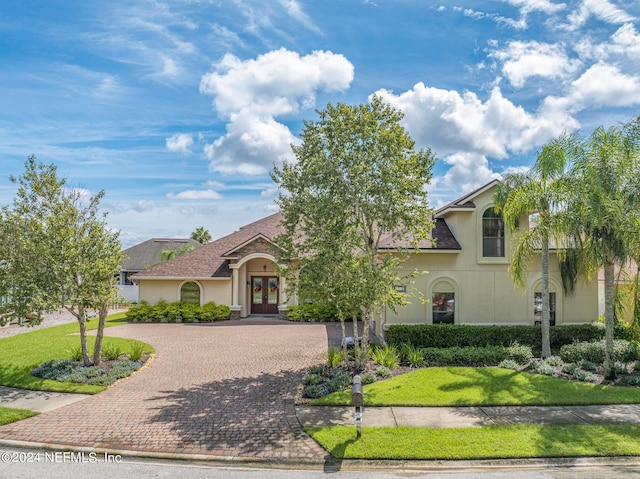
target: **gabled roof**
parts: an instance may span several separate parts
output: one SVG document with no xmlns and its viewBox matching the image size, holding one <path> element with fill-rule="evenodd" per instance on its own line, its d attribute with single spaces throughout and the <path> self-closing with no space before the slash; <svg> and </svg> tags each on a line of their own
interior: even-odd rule
<svg viewBox="0 0 640 479">
<path fill-rule="evenodd" d="M 284 231 L 280 226 L 282 216 L 279 212 L 242 227 L 233 233 L 205 245 L 193 251 L 186 253 L 166 262 L 157 265 L 134 276 L 144 278 L 156 277 L 169 278 L 227 278 L 232 275 L 226 255 L 233 252 L 243 245 L 250 243 L 252 239 L 261 236 L 267 239 L 274 238 Z"/>
<path fill-rule="evenodd" d="M 436 210 L 435 215 L 436 218 L 442 217 L 453 211 L 472 211 L 476 208 L 473 199 L 494 187 L 501 180 L 495 179 L 479 188 L 471 192 Z"/>
<path fill-rule="evenodd" d="M 434 218 L 434 228 L 432 229 L 428 238 L 420 242 L 418 248 L 422 250 L 461 250 L 461 247 L 446 222 L 443 218 Z M 389 236 L 387 236 L 382 238 L 380 247 L 384 249 L 392 249 L 401 246 L 406 248 L 410 248 L 408 241 L 400 245 Z"/>
<path fill-rule="evenodd" d="M 240 244 L 235 246 L 230 250 L 221 256 L 227 259 L 232 259 L 236 253 L 237 254 L 239 250 L 250 244 L 259 240 L 263 240 L 263 241 L 271 244 L 274 248 L 278 248 L 271 240 L 271 238 L 266 237 L 263 233 L 258 233 L 253 237 L 245 241 Z"/>
<path fill-rule="evenodd" d="M 150 267 L 158 262 L 162 261 L 161 256 L 162 251 L 167 250 L 176 251 L 187 245 L 192 245 L 194 249 L 198 248 L 202 246 L 199 242 L 192 239 L 184 238 L 153 238 L 124 250 L 124 254 L 127 259 L 122 264 L 122 271 L 140 271 Z"/>
</svg>

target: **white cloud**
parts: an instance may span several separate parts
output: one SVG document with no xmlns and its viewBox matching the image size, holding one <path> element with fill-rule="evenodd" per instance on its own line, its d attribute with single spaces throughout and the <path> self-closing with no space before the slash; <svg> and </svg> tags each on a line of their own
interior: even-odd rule
<svg viewBox="0 0 640 479">
<path fill-rule="evenodd" d="M 386 101 L 403 111 L 405 115 L 403 122 L 418 144 L 431 147 L 442 156 L 462 151 L 499 158 L 506 158 L 509 151 L 522 152 L 542 143 L 557 134 L 566 126 L 567 116 L 561 111 L 548 110 L 537 115 L 530 114 L 504 97 L 497 86 L 493 89 L 489 98 L 484 102 L 473 92 L 460 93 L 452 90 L 444 90 L 426 86 L 422 83 L 417 83 L 413 89 L 399 95 L 395 95 L 385 90 L 376 92 Z"/>
<path fill-rule="evenodd" d="M 193 144 L 193 139 L 191 135 L 182 133 L 177 133 L 166 139 L 166 149 L 172 152 L 186 153 L 190 153 L 190 148 Z"/>
<path fill-rule="evenodd" d="M 181 192 L 177 194 L 169 193 L 166 196 L 171 199 L 190 200 L 215 200 L 223 198 L 221 194 L 211 189 L 205 190 L 186 190 Z"/>
<path fill-rule="evenodd" d="M 570 13 L 568 17 L 569 23 L 568 28 L 574 30 L 584 25 L 588 19 L 592 16 L 606 23 L 612 24 L 629 22 L 635 19 L 634 17 L 622 9 L 619 8 L 607 0 L 582 0 L 580 7 Z"/>
<path fill-rule="evenodd" d="M 523 87 L 527 79 L 534 76 L 553 79 L 561 79 L 570 77 L 581 65 L 580 60 L 570 59 L 566 53 L 563 45 L 542 43 L 534 41 L 511 41 L 505 49 L 493 52 L 489 55 L 503 62 L 502 71 L 514 87 L 519 88 Z"/>
<path fill-rule="evenodd" d="M 592 59 L 606 61 L 612 59 L 623 59 L 638 60 L 640 57 L 640 35 L 632 23 L 626 23 L 610 36 L 610 42 L 594 42 L 588 37 L 583 38 L 582 40 L 576 43 L 575 48 L 579 55 L 586 59 Z"/>
<path fill-rule="evenodd" d="M 566 4 L 562 3 L 556 4 L 549 0 L 506 0 L 506 2 L 519 8 L 522 14 L 527 14 L 537 10 L 548 14 L 553 14 L 566 8 Z"/>
<path fill-rule="evenodd" d="M 133 209 L 137 212 L 141 213 L 150 211 L 154 209 L 156 205 L 154 201 L 152 200 L 139 200 L 133 207 Z"/>
<path fill-rule="evenodd" d="M 298 142 L 287 126 L 277 121 L 276 117 L 294 114 L 315 105 L 316 93 L 321 90 L 330 92 L 346 90 L 350 85 L 354 74 L 353 65 L 342 55 L 321 51 L 315 51 L 305 57 L 282 48 L 245 61 L 228 53 L 214 66 L 216 70 L 203 76 L 200 85 L 201 93 L 214 96 L 213 105 L 219 114 L 229 120 L 226 129 L 226 134 L 204 148 L 212 170 L 224 173 L 263 174 L 274 163 L 292 157 L 290 145 Z"/>
<path fill-rule="evenodd" d="M 640 82 L 638 78 L 627 75 L 622 72 L 615 66 L 601 62 L 592 66 L 579 78 L 573 82 L 571 92 L 566 101 L 582 106 L 628 106 L 640 104 Z"/>
<path fill-rule="evenodd" d="M 500 175 L 491 171 L 487 158 L 483 155 L 475 153 L 464 152 L 460 152 L 448 156 L 443 159 L 445 163 L 451 166 L 444 176 L 443 181 L 439 186 L 453 187 L 465 191 L 472 191 L 496 178 L 499 178 Z"/>
</svg>

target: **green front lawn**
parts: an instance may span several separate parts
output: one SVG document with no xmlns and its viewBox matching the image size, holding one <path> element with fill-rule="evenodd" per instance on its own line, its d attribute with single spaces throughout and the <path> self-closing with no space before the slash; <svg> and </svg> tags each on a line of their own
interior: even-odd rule
<svg viewBox="0 0 640 479">
<path fill-rule="evenodd" d="M 572 405 L 640 403 L 640 388 L 630 387 L 604 386 L 560 379 L 542 375 L 497 368 L 441 367 L 433 367 L 418 370 L 390 379 L 374 383 L 363 387 L 364 400 L 365 406 L 489 406 L 512 405 Z M 351 390 L 331 394 L 313 401 L 310 405 L 350 405 Z"/>
<path fill-rule="evenodd" d="M 0 385 L 33 390 L 94 394 L 107 389 L 103 386 L 71 383 L 40 379 L 31 375 L 30 371 L 45 361 L 52 359 L 70 359 L 69 350 L 80 347 L 79 330 L 78 322 L 74 322 L 0 339 Z M 105 337 L 102 344 L 113 344 L 118 346 L 126 353 L 130 348 L 131 340 Z M 125 313 L 116 313 L 108 317 L 106 325 L 108 327 L 126 324 Z M 87 322 L 87 330 L 97 329 L 98 321 L 96 317 Z M 93 350 L 95 337 L 89 335 L 88 340 L 89 350 Z M 147 344 L 146 351 L 151 353 L 155 350 Z"/>
<path fill-rule="evenodd" d="M 640 456 L 640 425 L 608 425 L 604 426 L 584 425 L 553 426 L 527 425 L 523 426 L 501 426 L 474 428 L 438 429 L 401 427 L 395 428 L 362 428 L 362 436 L 357 440 L 355 427 L 339 426 L 307 429 L 308 433 L 323 447 L 338 459 L 445 460 L 456 460 L 514 458 L 604 456 Z"/>
<path fill-rule="evenodd" d="M 38 412 L 22 409 L 0 407 L 0 426 L 14 422 L 34 416 L 38 414 Z"/>
</svg>

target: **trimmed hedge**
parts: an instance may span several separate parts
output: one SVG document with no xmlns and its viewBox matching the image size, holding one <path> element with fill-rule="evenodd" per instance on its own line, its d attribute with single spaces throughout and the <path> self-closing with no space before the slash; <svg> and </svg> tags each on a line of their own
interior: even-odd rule
<svg viewBox="0 0 640 479">
<path fill-rule="evenodd" d="M 473 367 L 498 366 L 503 360 L 511 358 L 507 347 L 498 346 L 491 346 L 489 347 L 459 347 L 437 348 L 422 348 L 421 351 L 423 353 L 425 361 L 429 366 L 466 366 Z"/>
<path fill-rule="evenodd" d="M 573 363 L 577 363 L 582 360 L 589 361 L 598 364 L 603 364 L 605 357 L 605 340 L 590 342 L 578 342 L 560 347 L 560 355 L 563 361 Z M 634 343 L 624 340 L 614 340 L 614 360 L 626 363 L 640 359 L 640 352 L 638 346 Z"/>
<path fill-rule="evenodd" d="M 150 305 L 143 300 L 139 305 L 129 308 L 126 314 L 127 319 L 134 322 L 160 322 L 164 323 L 173 322 L 210 322 L 229 319 L 230 315 L 230 308 L 225 305 L 217 305 L 212 301 L 201 306 L 191 303 L 178 302 L 168 303 L 164 301 L 160 301 L 155 305 Z"/>
<path fill-rule="evenodd" d="M 328 303 L 316 303 L 312 304 L 305 304 L 290 306 L 288 308 L 287 320 L 295 322 L 333 322 L 338 321 L 337 312 L 335 305 Z"/>
<path fill-rule="evenodd" d="M 390 325 L 387 335 L 387 343 L 399 347 L 403 344 L 409 344 L 421 348 L 431 348 L 508 346 L 515 342 L 530 346 L 535 349 L 539 349 L 541 342 L 541 327 L 532 325 L 520 326 L 484 326 L 439 324 L 433 325 L 418 324 L 420 325 Z M 557 350 L 564 345 L 579 341 L 596 341 L 604 338 L 604 326 L 585 323 L 584 325 L 560 325 L 551 327 L 550 332 L 551 349 Z M 624 338 L 626 333 L 623 327 L 617 327 L 615 337 Z"/>
</svg>

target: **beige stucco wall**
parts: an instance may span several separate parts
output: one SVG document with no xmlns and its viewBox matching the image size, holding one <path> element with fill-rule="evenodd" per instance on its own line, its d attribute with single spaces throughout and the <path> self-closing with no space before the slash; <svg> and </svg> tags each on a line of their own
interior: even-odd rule
<svg viewBox="0 0 640 479">
<path fill-rule="evenodd" d="M 161 300 L 169 302 L 180 301 L 180 290 L 185 281 L 183 280 L 162 280 L 142 279 L 139 283 L 139 299 L 147 302 L 150 304 L 154 304 Z M 203 304 L 212 301 L 218 304 L 223 304 L 227 305 L 231 304 L 231 279 L 212 280 L 199 280 L 195 281 L 201 287 L 201 303 Z"/>
<path fill-rule="evenodd" d="M 403 265 L 402 275 L 406 276 L 413 271 L 428 271 L 407 283 L 408 306 L 399 308 L 396 313 L 387 308 L 375 326 L 378 333 L 388 324 L 432 323 L 432 307 L 430 303 L 434 286 L 443 281 L 451 285 L 455 294 L 455 323 L 460 324 L 505 324 L 534 324 L 534 292 L 540 291 L 541 266 L 539 258 L 532 263 L 527 283 L 524 289 L 516 288 L 508 273 L 511 256 L 511 235 L 507 228 L 505 242 L 507 252 L 505 258 L 483 258 L 481 244 L 482 237 L 481 220 L 483 212 L 493 203 L 493 189 L 473 198 L 476 207 L 474 211 L 455 211 L 444 218 L 463 249 L 456 252 L 439 252 L 434 250 L 412 255 Z M 557 303 L 556 324 L 584 323 L 598 319 L 598 290 L 596 281 L 589 282 L 579 281 L 572 296 L 563 296 L 559 267 L 556 256 L 552 253 L 550 261 L 551 290 L 556 292 Z M 528 218 L 523 218 L 519 224 L 528 226 Z"/>
</svg>

